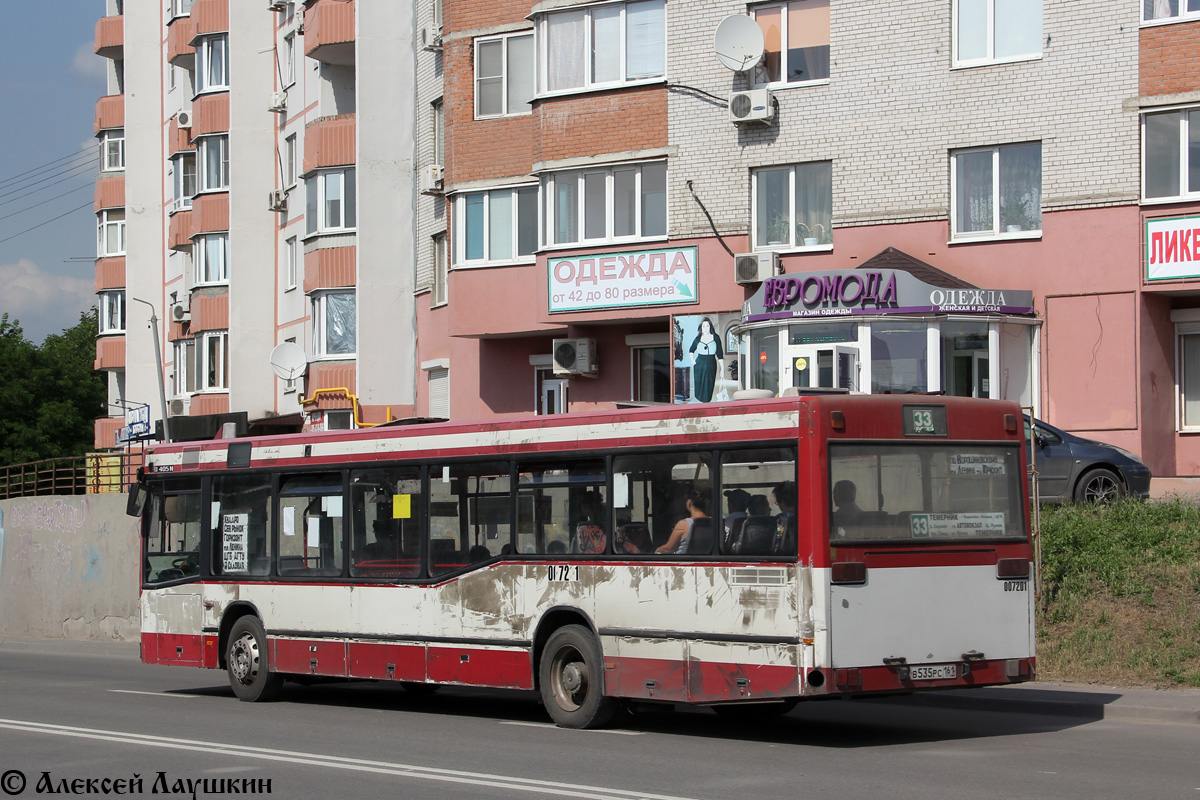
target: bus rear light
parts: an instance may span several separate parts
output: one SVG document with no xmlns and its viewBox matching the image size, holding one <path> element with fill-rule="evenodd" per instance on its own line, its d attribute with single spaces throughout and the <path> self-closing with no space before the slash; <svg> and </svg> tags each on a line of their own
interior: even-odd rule
<svg viewBox="0 0 1200 800">
<path fill-rule="evenodd" d="M 835 562 L 832 566 L 832 583 L 837 584 L 862 584 L 866 582 L 866 565 L 862 562 Z"/>
<path fill-rule="evenodd" d="M 831 412 L 830 420 L 832 429 L 837 432 L 845 432 L 845 423 L 844 412 L 836 410 Z"/>
<path fill-rule="evenodd" d="M 1027 679 L 1031 676 L 1030 662 L 1025 659 L 1010 659 L 1005 661 L 1005 674 L 1007 678 L 1012 679 L 1020 678 Z"/>
<path fill-rule="evenodd" d="M 837 689 L 847 690 L 862 689 L 862 677 L 859 669 L 852 668 L 850 669 L 838 669 L 834 670 L 834 682 Z"/>
<path fill-rule="evenodd" d="M 1016 416 L 1012 414 L 1006 414 L 1004 417 L 1004 424 L 1006 433 L 1012 434 L 1016 434 L 1018 430 Z"/>
<path fill-rule="evenodd" d="M 997 561 L 997 579 L 1026 579 L 1029 575 L 1030 562 L 1028 560 L 1019 558 L 1002 558 Z"/>
</svg>

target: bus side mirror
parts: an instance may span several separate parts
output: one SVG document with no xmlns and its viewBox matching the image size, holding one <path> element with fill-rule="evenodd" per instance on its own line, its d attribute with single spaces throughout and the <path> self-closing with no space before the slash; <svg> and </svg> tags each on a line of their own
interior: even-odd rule
<svg viewBox="0 0 1200 800">
<path fill-rule="evenodd" d="M 137 482 L 129 483 L 127 502 L 127 515 L 137 517 L 141 515 L 148 493 L 144 486 Z"/>
</svg>

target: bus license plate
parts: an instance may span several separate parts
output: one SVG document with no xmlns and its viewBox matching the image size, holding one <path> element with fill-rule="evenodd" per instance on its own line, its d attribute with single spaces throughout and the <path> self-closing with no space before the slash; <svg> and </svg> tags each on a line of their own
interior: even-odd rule
<svg viewBox="0 0 1200 800">
<path fill-rule="evenodd" d="M 957 664 L 947 664 L 945 665 L 923 666 L 914 666 L 910 667 L 910 680 L 934 680 L 953 679 L 957 678 Z"/>
</svg>

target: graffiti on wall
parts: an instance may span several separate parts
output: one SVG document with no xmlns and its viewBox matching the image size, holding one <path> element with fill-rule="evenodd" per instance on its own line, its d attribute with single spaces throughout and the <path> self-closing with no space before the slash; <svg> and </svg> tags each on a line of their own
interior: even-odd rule
<svg viewBox="0 0 1200 800">
<path fill-rule="evenodd" d="M 75 501 L 65 501 L 61 499 L 51 500 L 28 500 L 16 503 L 11 510 L 10 526 L 15 529 L 26 529 L 40 531 L 54 531 L 66 533 L 78 533 L 82 531 L 87 521 L 86 504 Z"/>
</svg>

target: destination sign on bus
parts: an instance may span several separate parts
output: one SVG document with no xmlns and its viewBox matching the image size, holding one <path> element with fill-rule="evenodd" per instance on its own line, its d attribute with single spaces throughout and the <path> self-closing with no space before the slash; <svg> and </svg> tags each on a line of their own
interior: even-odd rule
<svg viewBox="0 0 1200 800">
<path fill-rule="evenodd" d="M 981 537 L 1001 536 L 1005 534 L 1005 516 L 1003 512 L 992 512 L 988 513 L 935 513 L 911 515 L 911 538 L 956 537 L 972 536 Z"/>
<path fill-rule="evenodd" d="M 946 410 L 944 406 L 925 406 L 903 405 L 902 409 L 904 432 L 905 436 L 947 436 Z"/>
</svg>

